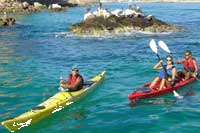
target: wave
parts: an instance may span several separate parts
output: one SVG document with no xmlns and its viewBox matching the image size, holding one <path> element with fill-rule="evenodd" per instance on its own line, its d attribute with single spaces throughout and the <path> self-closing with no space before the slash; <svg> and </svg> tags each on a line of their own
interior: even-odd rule
<svg viewBox="0 0 200 133">
<path fill-rule="evenodd" d="M 57 38 L 66 38 L 71 37 L 86 38 L 98 38 L 100 39 L 103 38 L 101 39 L 105 38 L 109 38 L 124 37 L 130 37 L 128 36 L 134 37 L 135 35 L 135 37 L 147 35 L 169 35 L 173 33 L 173 31 L 158 33 L 147 31 L 133 31 L 131 32 L 115 33 L 107 33 L 103 35 L 76 35 L 70 32 L 55 32 L 54 34 L 56 39 Z"/>
<path fill-rule="evenodd" d="M 73 36 L 69 34 L 71 33 L 69 32 L 54 32 L 55 38 L 60 38 Z"/>
<path fill-rule="evenodd" d="M 136 31 L 134 32 L 143 34 L 152 35 L 168 35 L 173 33 L 173 31 L 164 32 L 158 33 L 147 31 Z"/>
</svg>

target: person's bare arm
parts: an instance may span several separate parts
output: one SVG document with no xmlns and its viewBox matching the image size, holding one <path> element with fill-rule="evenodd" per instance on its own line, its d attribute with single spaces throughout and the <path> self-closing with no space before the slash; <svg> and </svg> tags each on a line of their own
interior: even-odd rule
<svg viewBox="0 0 200 133">
<path fill-rule="evenodd" d="M 161 60 L 156 64 L 154 65 L 153 69 L 154 69 L 158 70 L 164 68 L 161 66 L 162 60 Z"/>
<path fill-rule="evenodd" d="M 194 74 L 193 72 L 193 77 L 196 77 L 198 72 L 198 68 L 196 60 L 193 60 L 194 65 L 195 69 Z"/>
<path fill-rule="evenodd" d="M 180 64 L 184 62 L 184 59 L 179 59 L 175 62 L 178 64 Z"/>
</svg>

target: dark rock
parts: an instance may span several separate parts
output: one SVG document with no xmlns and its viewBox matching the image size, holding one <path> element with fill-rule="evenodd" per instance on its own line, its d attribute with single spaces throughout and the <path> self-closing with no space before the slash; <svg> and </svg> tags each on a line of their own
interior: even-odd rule
<svg viewBox="0 0 200 133">
<path fill-rule="evenodd" d="M 3 19 L 1 17 L 0 19 L 0 27 L 4 25 L 5 23 Z"/>
<path fill-rule="evenodd" d="M 11 26 L 15 24 L 15 19 L 11 17 L 7 18 L 6 17 L 5 24 L 6 25 Z"/>
<path fill-rule="evenodd" d="M 48 10 L 51 12 L 61 12 L 66 10 L 68 8 L 49 8 Z"/>
<path fill-rule="evenodd" d="M 0 26 L 11 26 L 15 24 L 16 20 L 14 18 L 10 17 L 6 18 L 7 19 L 0 18 Z"/>
</svg>

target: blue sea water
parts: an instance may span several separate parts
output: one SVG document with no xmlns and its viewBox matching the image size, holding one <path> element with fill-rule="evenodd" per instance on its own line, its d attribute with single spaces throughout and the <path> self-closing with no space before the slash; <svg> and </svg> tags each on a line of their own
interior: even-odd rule
<svg viewBox="0 0 200 133">
<path fill-rule="evenodd" d="M 40 133 L 50 132 L 54 133 L 59 132 L 83 132 L 87 133 L 98 132 L 96 133 L 109 132 L 118 133 L 125 132 L 132 133 L 147 132 L 151 133 L 156 132 L 165 133 L 174 132 L 179 133 L 198 132 L 200 128 L 199 116 L 200 114 L 200 81 L 197 81 L 177 91 L 182 95 L 189 91 L 193 91 L 194 95 L 179 99 L 174 98 L 172 93 L 162 96 L 144 101 L 134 106 L 130 106 L 128 96 L 135 88 L 143 84 L 152 80 L 159 72 L 152 69 L 153 65 L 157 62 L 157 58 L 149 48 L 148 43 L 152 38 L 165 41 L 174 54 L 175 59 L 183 57 L 185 49 L 190 49 L 200 65 L 200 25 L 200 14 L 200 3 L 138 3 L 146 14 L 151 14 L 162 20 L 185 28 L 185 32 L 165 34 L 156 34 L 128 33 L 117 35 L 110 35 L 98 37 L 89 37 L 91 36 L 79 37 L 75 36 L 69 32 L 69 26 L 82 20 L 86 7 L 76 7 L 60 13 L 51 13 L 47 11 L 43 11 L 38 13 L 25 15 L 15 15 L 18 24 L 12 27 L 8 27 L 0 28 L 0 121 L 16 116 L 26 111 L 45 100 L 56 93 L 60 75 L 66 77 L 70 72 L 70 68 L 75 64 L 79 65 L 80 72 L 86 80 L 101 71 L 106 70 L 107 74 L 103 83 L 98 86 L 95 90 L 74 104 L 69 106 L 63 110 L 33 125 L 18 131 L 23 133 L 27 132 Z M 128 3 L 109 3 L 103 5 L 111 9 L 120 8 L 126 9 Z M 4 133 L 8 132 L 4 127 L 0 126 L 0 132 Z M 161 57 L 164 58 L 167 54 L 159 49 Z M 91 5 L 91 9 L 95 10 L 98 5 Z M 176 67 L 181 68 L 181 66 Z"/>
</svg>

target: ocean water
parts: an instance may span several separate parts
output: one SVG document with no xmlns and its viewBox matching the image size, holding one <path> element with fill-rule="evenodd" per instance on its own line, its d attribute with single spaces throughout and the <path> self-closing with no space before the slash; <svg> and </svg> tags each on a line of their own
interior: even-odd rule
<svg viewBox="0 0 200 133">
<path fill-rule="evenodd" d="M 35 133 L 43 133 L 48 132 L 55 133 L 59 132 L 90 133 L 95 132 L 100 133 L 105 132 L 112 133 L 119 133 L 123 132 L 134 133 L 146 132 L 153 133 L 155 132 L 164 133 L 174 132 L 179 133 L 198 132 L 200 128 L 199 116 L 200 114 L 200 81 L 197 81 L 179 90 L 178 93 L 183 95 L 189 91 L 193 91 L 194 95 L 184 97 L 183 99 L 176 99 L 172 93 L 140 102 L 136 105 L 130 106 L 128 95 L 137 87 L 152 80 L 159 72 L 152 69 L 153 65 L 157 62 L 157 58 L 148 45 L 149 41 L 153 38 L 157 41 L 162 40 L 166 42 L 173 53 L 175 59 L 184 57 L 184 50 L 190 49 L 200 65 L 200 25 L 200 14 L 200 3 L 138 3 L 146 14 L 151 14 L 162 20 L 185 28 L 185 32 L 160 34 L 141 33 L 128 33 L 116 35 L 109 35 L 97 37 L 90 36 L 80 37 L 75 36 L 69 32 L 69 26 L 82 20 L 86 7 L 76 7 L 60 13 L 50 13 L 46 11 L 33 14 L 23 15 L 14 15 L 17 19 L 17 26 L 0 28 L 0 121 L 16 116 L 30 109 L 56 93 L 60 76 L 66 77 L 70 72 L 70 68 L 75 64 L 79 65 L 80 73 L 87 79 L 100 72 L 106 69 L 107 73 L 105 80 L 92 92 L 74 104 L 69 106 L 61 111 L 44 119 L 33 125 L 18 131 L 24 133 L 28 132 Z M 126 9 L 128 3 L 109 3 L 103 5 L 111 9 L 120 8 Z M 159 49 L 160 56 L 164 58 L 168 54 Z M 0 126 L 0 132 L 4 133 L 8 132 L 4 127 Z M 94 11 L 98 5 L 90 5 Z M 181 68 L 180 64 L 177 68 Z"/>
</svg>

